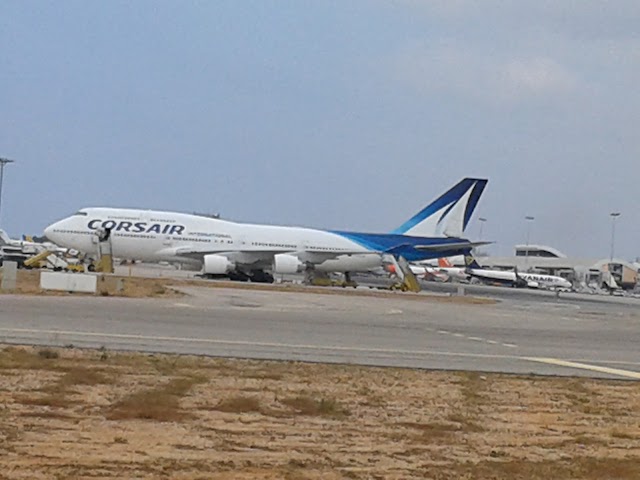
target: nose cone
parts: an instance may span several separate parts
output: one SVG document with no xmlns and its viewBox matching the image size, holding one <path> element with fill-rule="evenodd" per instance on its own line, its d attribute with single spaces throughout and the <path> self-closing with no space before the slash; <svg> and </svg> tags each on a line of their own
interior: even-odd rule
<svg viewBox="0 0 640 480">
<path fill-rule="evenodd" d="M 55 243 L 59 243 L 60 238 L 59 231 L 59 224 L 62 222 L 57 222 L 50 225 L 44 229 L 44 233 L 47 239 L 52 242 Z"/>
</svg>

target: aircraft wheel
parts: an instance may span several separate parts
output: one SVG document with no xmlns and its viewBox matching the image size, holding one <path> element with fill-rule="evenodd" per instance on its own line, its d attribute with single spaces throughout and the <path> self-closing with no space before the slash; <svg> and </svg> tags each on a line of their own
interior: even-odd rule
<svg viewBox="0 0 640 480">
<path fill-rule="evenodd" d="M 239 271 L 231 271 L 233 272 L 229 272 L 229 279 L 232 281 L 242 282 L 246 282 L 251 278 L 246 273 Z"/>
</svg>

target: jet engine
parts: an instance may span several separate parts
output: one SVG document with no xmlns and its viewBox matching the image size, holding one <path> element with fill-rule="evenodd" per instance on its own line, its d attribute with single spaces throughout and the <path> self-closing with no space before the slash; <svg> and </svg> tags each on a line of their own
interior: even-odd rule
<svg viewBox="0 0 640 480">
<path fill-rule="evenodd" d="M 298 257 L 288 254 L 278 254 L 274 256 L 273 265 L 273 272 L 277 274 L 292 274 L 302 272 L 306 267 L 304 263 L 300 261 Z"/>
<path fill-rule="evenodd" d="M 204 255 L 204 262 L 203 273 L 207 274 L 218 275 L 223 275 L 235 269 L 235 264 L 230 261 L 227 257 L 220 255 L 214 254 Z"/>
</svg>

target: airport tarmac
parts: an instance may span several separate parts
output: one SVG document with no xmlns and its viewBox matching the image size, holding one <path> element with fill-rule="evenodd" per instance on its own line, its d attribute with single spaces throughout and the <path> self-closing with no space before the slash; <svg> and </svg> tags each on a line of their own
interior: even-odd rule
<svg viewBox="0 0 640 480">
<path fill-rule="evenodd" d="M 517 297 L 486 305 L 444 303 L 428 299 L 411 300 L 400 294 L 395 298 L 388 298 L 216 288 L 189 287 L 181 289 L 187 296 L 171 299 L 134 299 L 111 297 L 65 296 L 47 297 L 4 295 L 0 300 L 0 342 L 10 343 L 88 347 L 105 347 L 109 349 L 181 353 L 263 359 L 274 359 L 476 371 L 590 376 L 624 379 L 640 379 L 640 311 L 635 304 L 614 305 L 603 302 L 583 302 L 569 298 L 524 299 Z"/>
</svg>

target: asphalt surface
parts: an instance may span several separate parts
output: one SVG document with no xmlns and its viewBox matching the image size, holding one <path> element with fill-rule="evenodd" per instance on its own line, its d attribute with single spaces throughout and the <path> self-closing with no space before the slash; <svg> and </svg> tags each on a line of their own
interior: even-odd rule
<svg viewBox="0 0 640 480">
<path fill-rule="evenodd" d="M 0 295 L 0 342 L 9 343 L 87 347 L 105 347 L 109 349 L 181 353 L 264 359 L 275 359 L 494 372 L 573 375 L 640 380 L 640 302 L 633 299 L 609 299 L 590 301 L 570 295 L 557 297 L 553 294 L 510 298 L 507 294 L 495 305 L 449 304 L 426 299 L 388 298 L 226 289 L 189 288 L 183 290 L 190 295 L 175 299 L 131 299 L 110 297 L 60 296 L 43 297 L 11 295 Z"/>
</svg>

